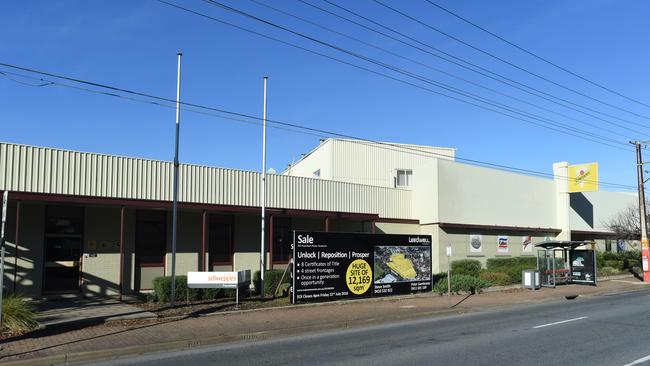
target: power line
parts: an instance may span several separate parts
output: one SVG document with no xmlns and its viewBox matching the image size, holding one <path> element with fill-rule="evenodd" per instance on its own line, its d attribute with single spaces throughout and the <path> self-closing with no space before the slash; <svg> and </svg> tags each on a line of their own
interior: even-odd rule
<svg viewBox="0 0 650 366">
<path fill-rule="evenodd" d="M 604 116 L 615 119 L 619 121 L 640 127 L 650 129 L 650 126 L 646 125 L 609 114 L 568 100 L 551 94 L 512 79 L 508 77 L 451 54 L 382 24 L 369 18 L 335 3 L 329 0 L 322 0 L 337 8 L 416 43 L 444 55 L 442 56 L 424 49 L 420 47 L 358 22 L 333 12 L 310 3 L 305 0 L 296 0 L 302 3 L 318 10 L 347 21 L 358 26 L 391 39 L 460 67 L 539 98 L 577 112 L 633 132 L 635 131 L 619 124 L 584 111 L 589 111 Z"/>
<path fill-rule="evenodd" d="M 151 94 L 105 84 L 94 82 L 20 66 L 0 62 L 0 66 L 26 71 L 32 73 L 46 76 L 103 89 L 111 90 L 112 92 L 106 92 L 43 79 L 38 79 L 52 84 L 69 87 L 88 92 L 114 97 L 123 98 L 127 100 L 165 107 L 175 108 L 160 102 L 177 103 L 174 99 L 167 98 Z M 267 123 L 298 130 L 302 133 L 306 133 L 322 137 L 336 137 L 354 140 L 361 142 L 377 144 L 383 147 L 396 148 L 418 154 L 423 154 L 433 158 L 441 157 L 449 159 L 448 155 L 441 154 L 393 143 L 382 142 L 350 135 L 307 126 L 296 123 L 291 123 L 267 118 Z M 230 115 L 226 117 L 220 115 L 213 116 L 244 122 L 237 116 L 256 121 L 259 126 L 263 118 L 255 116 L 214 107 L 181 101 L 180 104 L 184 107 L 190 107 L 210 111 L 204 112 L 191 111 L 208 115 L 213 115 L 209 112 L 216 112 Z M 556 177 L 552 174 L 526 169 L 455 156 L 454 159 L 477 165 L 493 167 L 504 170 L 538 176 L 548 177 L 567 180 L 571 178 Z M 636 189 L 636 187 L 618 183 L 613 183 L 600 181 L 599 184 L 621 189 Z M 156 102 L 140 100 L 134 97 L 121 95 L 113 92 L 124 93 L 134 96 L 157 100 Z"/>
<path fill-rule="evenodd" d="M 622 108 L 569 87 L 538 74 L 507 60 L 492 53 L 484 50 L 474 45 L 420 20 L 415 17 L 388 5 L 379 0 L 372 0 L 376 3 L 388 9 L 430 29 L 436 32 L 488 56 L 510 66 L 547 82 L 561 88 L 591 100 L 626 113 L 645 119 L 650 120 L 648 116 L 631 111 L 625 108 Z"/>
<path fill-rule="evenodd" d="M 258 5 L 272 10 L 319 28 L 346 38 L 369 47 L 379 50 L 383 52 L 426 68 L 491 92 L 534 107 L 547 112 L 555 114 L 567 119 L 629 139 L 633 137 L 618 132 L 595 124 L 584 121 L 539 105 L 489 87 L 457 75 L 453 74 L 406 56 L 400 54 L 350 35 L 322 25 L 318 23 L 264 3 L 257 0 L 248 0 Z M 640 135 L 644 133 L 632 130 Z"/>
<path fill-rule="evenodd" d="M 564 131 L 567 130 L 589 136 L 604 141 L 625 146 L 626 151 L 628 146 L 625 142 L 619 141 L 590 132 L 582 130 L 515 108 L 501 103 L 454 87 L 422 76 L 360 54 L 340 47 L 305 34 L 285 27 L 243 11 L 226 5 L 213 0 L 204 0 L 205 2 L 223 9 L 246 17 L 276 28 L 324 46 L 390 70 L 462 96 L 512 113 L 563 129 L 565 130 L 560 130 L 528 120 L 523 120 L 526 122 L 583 139 L 593 140 L 589 139 L 582 135 L 578 135 Z M 467 103 L 470 103 L 466 100 L 452 97 L 447 94 L 442 94 L 448 97 Z M 616 146 L 606 143 L 601 142 L 602 144 L 616 148 Z M 477 106 L 474 102 L 469 104 Z"/>
<path fill-rule="evenodd" d="M 423 0 L 428 3 L 461 20 L 464 22 L 473 26 L 511 46 L 539 60 L 565 72 L 586 82 L 609 92 L 633 102 L 650 108 L 650 105 L 616 91 L 601 84 L 576 73 L 535 53 L 516 44 L 467 19 L 456 13 L 430 0 Z"/>
</svg>

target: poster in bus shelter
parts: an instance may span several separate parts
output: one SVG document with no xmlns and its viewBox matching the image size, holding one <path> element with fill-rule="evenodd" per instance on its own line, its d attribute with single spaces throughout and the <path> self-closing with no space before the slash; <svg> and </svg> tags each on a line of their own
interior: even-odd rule
<svg viewBox="0 0 650 366">
<path fill-rule="evenodd" d="M 590 250 L 571 250 L 569 255 L 571 267 L 571 274 L 573 277 L 573 282 L 577 283 L 596 284 L 596 269 L 595 252 Z"/>
<path fill-rule="evenodd" d="M 294 261 L 292 284 L 292 304 L 407 294 L 432 290 L 431 259 L 431 236 L 423 235 L 403 235 L 321 232 L 294 231 L 293 255 Z"/>
</svg>

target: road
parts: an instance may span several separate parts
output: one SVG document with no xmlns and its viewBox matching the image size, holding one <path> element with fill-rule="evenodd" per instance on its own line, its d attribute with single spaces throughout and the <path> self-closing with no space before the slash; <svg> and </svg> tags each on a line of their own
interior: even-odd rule
<svg viewBox="0 0 650 366">
<path fill-rule="evenodd" d="M 96 366 L 131 365 L 310 365 L 472 365 L 650 365 L 650 291 L 645 291 L 578 299 L 546 304 L 529 305 L 444 317 L 438 317 L 343 330 L 254 342 L 232 344 L 116 360 L 95 364 Z"/>
</svg>

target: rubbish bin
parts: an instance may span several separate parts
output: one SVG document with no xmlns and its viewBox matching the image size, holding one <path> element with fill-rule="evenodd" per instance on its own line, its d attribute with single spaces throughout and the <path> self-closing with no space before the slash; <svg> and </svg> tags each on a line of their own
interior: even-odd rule
<svg viewBox="0 0 650 366">
<path fill-rule="evenodd" d="M 531 289 L 535 290 L 541 287 L 539 271 L 537 270 L 522 270 L 522 287 Z"/>
</svg>

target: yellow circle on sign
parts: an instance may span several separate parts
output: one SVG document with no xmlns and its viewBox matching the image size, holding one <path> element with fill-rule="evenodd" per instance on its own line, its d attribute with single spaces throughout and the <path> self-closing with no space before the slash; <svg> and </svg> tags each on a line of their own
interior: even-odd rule
<svg viewBox="0 0 650 366">
<path fill-rule="evenodd" d="M 353 294 L 360 295 L 368 291 L 372 282 L 372 270 L 369 263 L 362 259 L 353 260 L 348 267 L 346 273 L 346 281 L 348 288 Z"/>
</svg>

